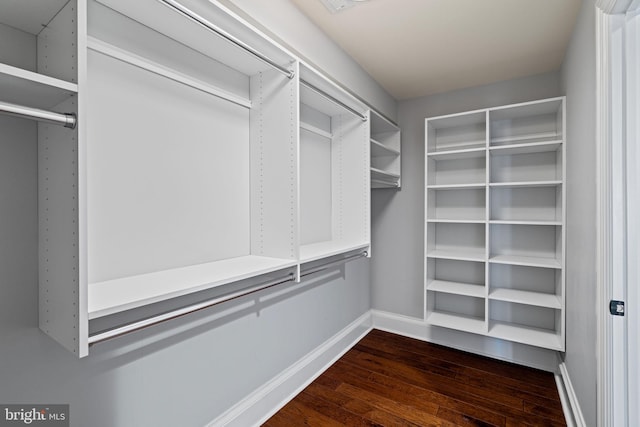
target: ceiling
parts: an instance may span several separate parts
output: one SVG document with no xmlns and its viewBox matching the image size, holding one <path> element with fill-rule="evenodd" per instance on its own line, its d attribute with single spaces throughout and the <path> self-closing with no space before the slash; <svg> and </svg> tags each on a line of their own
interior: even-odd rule
<svg viewBox="0 0 640 427">
<path fill-rule="evenodd" d="M 395 98 L 401 100 L 558 70 L 561 66 L 582 0 L 380 0 L 358 1 L 353 6 L 334 14 L 330 13 L 320 0 L 290 0 L 340 46 Z"/>
</svg>

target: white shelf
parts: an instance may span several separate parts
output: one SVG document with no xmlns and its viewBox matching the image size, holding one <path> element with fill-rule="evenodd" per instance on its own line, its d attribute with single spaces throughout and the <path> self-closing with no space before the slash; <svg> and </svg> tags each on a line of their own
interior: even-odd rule
<svg viewBox="0 0 640 427">
<path fill-rule="evenodd" d="M 479 334 L 485 334 L 485 323 L 484 319 L 451 313 L 439 312 L 430 312 L 427 316 L 426 323 L 436 326 L 459 330 Z"/>
<path fill-rule="evenodd" d="M 371 177 L 372 179 L 381 180 L 396 181 L 400 178 L 400 174 L 385 171 L 375 168 L 371 167 Z"/>
<path fill-rule="evenodd" d="M 453 250 L 447 250 L 436 249 L 426 253 L 427 258 L 435 258 L 456 260 L 469 261 L 485 261 L 486 259 L 485 253 L 484 249 L 475 249 Z"/>
<path fill-rule="evenodd" d="M 470 183 L 466 184 L 445 184 L 427 185 L 427 189 L 439 190 L 460 189 L 476 189 L 485 188 L 486 184 L 482 183 Z"/>
<path fill-rule="evenodd" d="M 558 151 L 562 146 L 562 140 L 553 140 L 555 141 L 550 141 L 530 143 L 495 146 L 490 147 L 489 150 L 492 155 L 504 155 L 527 154 Z"/>
<path fill-rule="evenodd" d="M 562 222 L 554 220 L 490 220 L 489 223 L 492 224 L 515 225 L 539 225 L 558 226 L 562 226 Z"/>
<path fill-rule="evenodd" d="M 330 139 L 334 136 L 331 133 L 324 130 L 320 128 L 307 123 L 301 121 L 300 124 L 300 128 L 307 131 L 326 138 Z"/>
<path fill-rule="evenodd" d="M 89 284 L 88 301 L 89 318 L 93 319 L 169 299 L 233 282 L 291 267 L 296 265 L 296 261 L 292 260 L 255 256 L 244 256 L 225 260 L 128 277 Z"/>
<path fill-rule="evenodd" d="M 368 249 L 370 245 L 366 243 L 358 244 L 350 244 L 342 242 L 328 241 L 300 246 L 300 263 L 305 263 L 345 253 L 363 249 Z"/>
<path fill-rule="evenodd" d="M 440 280 L 432 280 L 427 285 L 427 290 L 430 291 L 448 293 L 473 297 L 484 298 L 485 294 L 485 288 L 483 285 L 471 284 Z"/>
<path fill-rule="evenodd" d="M 400 151 L 386 146 L 382 143 L 371 138 L 371 155 L 375 157 L 394 156 L 400 156 Z"/>
<path fill-rule="evenodd" d="M 527 143 L 527 141 L 535 141 L 546 142 L 561 139 L 561 135 L 555 132 L 542 132 L 540 133 L 519 135 L 504 137 L 492 138 L 490 142 L 490 146 L 499 145 L 510 145 L 515 144 L 519 142 L 523 142 L 523 145 Z"/>
<path fill-rule="evenodd" d="M 35 108 L 50 109 L 67 100 L 72 96 L 77 93 L 78 89 L 77 84 L 65 81 L 8 65 L 0 63 L 0 101 L 8 102 Z"/>
<path fill-rule="evenodd" d="M 482 219 L 445 219 L 433 218 L 429 218 L 428 220 L 427 218 L 427 223 L 442 223 L 473 224 L 484 224 L 486 221 Z"/>
<path fill-rule="evenodd" d="M 493 288 L 489 294 L 489 299 L 523 304 L 543 307 L 557 309 L 562 309 L 562 301 L 557 295 L 544 293 L 503 288 Z"/>
<path fill-rule="evenodd" d="M 556 258 L 548 258 L 525 256 L 503 255 L 497 255 L 489 257 L 489 262 L 493 263 L 502 264 L 526 266 L 559 269 L 563 268 L 561 264 Z"/>
<path fill-rule="evenodd" d="M 550 349 L 562 351 L 564 347 L 559 334 L 554 331 L 543 329 L 529 327 L 522 325 L 495 321 L 491 321 L 491 323 L 488 335 L 493 337 Z"/>
<path fill-rule="evenodd" d="M 510 182 L 495 182 L 489 183 L 489 187 L 504 188 L 529 187 L 553 187 L 560 186 L 563 184 L 562 180 L 552 180 L 548 181 L 532 181 Z"/>
<path fill-rule="evenodd" d="M 432 152 L 428 152 L 427 155 L 430 158 L 436 160 L 453 160 L 457 159 L 478 158 L 486 156 L 486 150 L 484 146 L 476 148 L 459 149 L 451 150 L 445 150 Z"/>
</svg>

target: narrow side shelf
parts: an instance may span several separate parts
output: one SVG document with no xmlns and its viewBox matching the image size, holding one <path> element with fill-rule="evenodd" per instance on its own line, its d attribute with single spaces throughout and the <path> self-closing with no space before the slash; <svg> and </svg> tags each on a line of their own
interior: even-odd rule
<svg viewBox="0 0 640 427">
<path fill-rule="evenodd" d="M 400 151 L 392 148 L 388 147 L 382 143 L 375 140 L 375 139 L 371 138 L 371 154 L 373 157 L 396 156 L 400 156 Z"/>
<path fill-rule="evenodd" d="M 429 258 L 449 259 L 453 260 L 470 261 L 486 261 L 485 251 L 483 250 L 468 249 L 462 250 L 449 250 L 439 249 L 437 250 L 428 251 L 426 255 L 428 259 Z"/>
<path fill-rule="evenodd" d="M 300 263 L 305 263 L 353 251 L 370 248 L 368 243 L 356 244 L 352 244 L 336 241 L 324 241 L 326 242 L 321 242 L 303 245 L 300 248 Z"/>
<path fill-rule="evenodd" d="M 504 155 L 527 154 L 558 151 L 562 147 L 563 141 L 561 140 L 553 140 L 555 141 L 529 143 L 523 144 L 516 144 L 495 146 L 491 146 L 489 149 L 492 155 Z"/>
<path fill-rule="evenodd" d="M 547 258 L 527 256 L 505 255 L 497 255 L 489 257 L 489 262 L 493 263 L 536 267 L 559 269 L 563 268 L 561 264 L 556 258 Z"/>
<path fill-rule="evenodd" d="M 503 188 L 531 187 L 553 187 L 560 186 L 564 183 L 560 180 L 552 180 L 548 181 L 532 181 L 510 182 L 498 182 L 500 183 L 493 182 L 489 184 L 490 187 Z"/>
</svg>

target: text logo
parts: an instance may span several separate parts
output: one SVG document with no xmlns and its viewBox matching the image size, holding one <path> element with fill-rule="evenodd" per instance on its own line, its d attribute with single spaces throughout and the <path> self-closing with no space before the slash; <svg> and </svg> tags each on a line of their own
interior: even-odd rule
<svg viewBox="0 0 640 427">
<path fill-rule="evenodd" d="M 32 426 L 51 427 L 69 427 L 69 405 L 33 405 L 29 404 L 25 405 L 15 404 L 10 405 L 0 405 L 0 427 Z"/>
</svg>

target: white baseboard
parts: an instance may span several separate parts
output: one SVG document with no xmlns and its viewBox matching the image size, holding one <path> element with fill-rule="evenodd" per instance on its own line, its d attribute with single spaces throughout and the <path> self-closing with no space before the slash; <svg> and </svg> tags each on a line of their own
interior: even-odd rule
<svg viewBox="0 0 640 427">
<path fill-rule="evenodd" d="M 252 393 L 208 424 L 208 427 L 227 426 L 257 426 L 263 423 L 306 387 L 366 335 L 372 329 L 371 312 L 367 312 L 331 338 L 274 378 Z"/>
<path fill-rule="evenodd" d="M 429 326 L 424 320 L 420 319 L 372 309 L 372 320 L 374 328 L 404 336 L 445 346 L 472 353 L 510 362 L 551 372 L 558 373 L 558 353 L 555 351 L 497 339 L 480 335 L 463 332 L 445 328 Z"/>
<path fill-rule="evenodd" d="M 556 381 L 568 427 L 587 427 L 582 411 L 570 378 L 569 373 L 564 362 L 559 362 L 559 373 L 556 377 Z"/>
</svg>

